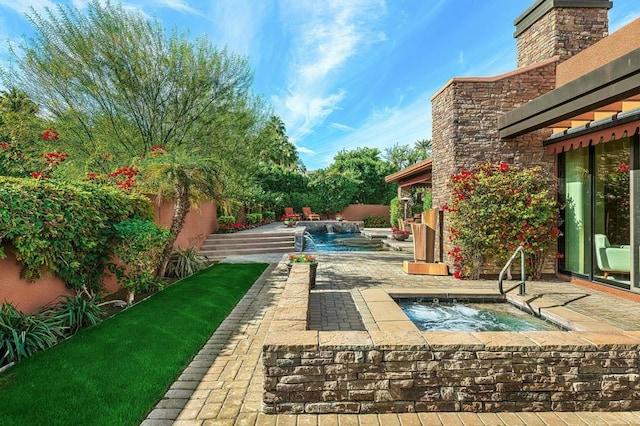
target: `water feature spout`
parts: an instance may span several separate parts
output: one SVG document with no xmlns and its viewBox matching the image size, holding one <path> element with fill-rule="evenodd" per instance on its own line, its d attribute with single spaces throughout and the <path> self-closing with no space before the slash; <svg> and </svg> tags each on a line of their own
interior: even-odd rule
<svg viewBox="0 0 640 426">
<path fill-rule="evenodd" d="M 327 224 L 325 225 L 327 232 L 327 234 L 334 234 L 334 228 L 333 224 Z"/>
<path fill-rule="evenodd" d="M 307 251 L 307 250 L 311 251 L 315 251 L 316 249 L 316 245 L 314 240 L 312 236 L 309 232 L 305 231 L 303 235 L 304 241 L 303 251 Z"/>
</svg>

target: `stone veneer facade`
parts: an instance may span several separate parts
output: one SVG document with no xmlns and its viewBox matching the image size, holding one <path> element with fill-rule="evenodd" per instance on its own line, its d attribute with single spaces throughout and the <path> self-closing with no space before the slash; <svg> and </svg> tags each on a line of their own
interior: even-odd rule
<svg viewBox="0 0 640 426">
<path fill-rule="evenodd" d="M 502 161 L 523 166 L 541 165 L 550 174 L 554 169 L 554 158 L 546 156 L 541 142 L 551 134 L 547 131 L 534 132 L 509 141 L 500 140 L 498 132 L 498 118 L 505 112 L 541 95 L 554 88 L 557 60 L 552 59 L 544 62 L 495 79 L 454 79 L 448 85 L 432 98 L 433 134 L 432 138 L 433 156 L 436 160 L 433 164 L 433 207 L 439 207 L 448 202 L 450 197 L 448 185 L 449 176 L 464 168 L 469 168 L 487 161 L 495 162 Z M 445 211 L 443 228 L 443 259 L 447 259 L 446 253 L 452 249 L 449 239 L 448 215 Z M 438 239 L 436 247 L 440 244 Z"/>
<path fill-rule="evenodd" d="M 443 411 L 501 412 L 526 411 L 615 411 L 640 409 L 640 376 L 637 371 L 640 349 L 640 331 L 624 331 L 558 306 L 540 309 L 540 313 L 554 319 L 565 318 L 567 324 L 584 331 L 498 332 L 419 332 L 382 288 L 363 290 L 362 295 L 378 326 L 378 330 L 356 331 L 307 331 L 308 291 L 308 271 L 303 264 L 294 264 L 263 346 L 263 411 L 268 414 L 283 413 L 369 413 Z M 517 304 L 536 305 L 530 299 L 514 296 Z"/>
<path fill-rule="evenodd" d="M 607 35 L 608 29 L 607 11 L 611 6 L 611 2 L 599 0 L 538 0 L 515 21 L 518 53 L 518 70 L 493 78 L 454 78 L 432 97 L 432 146 L 434 159 L 432 168 L 433 206 L 438 208 L 448 202 L 450 193 L 447 183 L 451 174 L 487 161 L 494 162 L 504 161 L 519 166 L 540 166 L 553 176 L 555 169 L 555 157 L 546 155 L 542 145 L 552 132 L 545 129 L 507 140 L 500 140 L 498 129 L 498 120 L 500 116 L 556 88 L 556 70 L 559 63 L 587 48 Z M 443 258 L 447 264 L 452 264 L 446 253 L 452 249 L 449 239 L 448 216 L 445 212 L 442 228 L 442 253 L 436 253 L 436 258 Z M 551 258 L 544 272 L 554 272 L 555 260 Z M 436 251 L 441 245 L 439 233 L 436 238 Z M 483 271 L 483 273 L 498 273 L 498 268 Z"/>
<path fill-rule="evenodd" d="M 557 56 L 563 61 L 585 49 L 608 35 L 608 8 L 561 8 L 553 9 L 522 32 L 517 35 L 517 49 L 518 53 L 517 66 L 524 67 Z"/>
</svg>

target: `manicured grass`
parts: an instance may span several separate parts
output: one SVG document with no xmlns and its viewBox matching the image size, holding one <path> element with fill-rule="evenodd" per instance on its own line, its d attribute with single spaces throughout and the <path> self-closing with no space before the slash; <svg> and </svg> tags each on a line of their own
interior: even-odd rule
<svg viewBox="0 0 640 426">
<path fill-rule="evenodd" d="M 140 423 L 232 309 L 266 268 L 266 264 L 219 264 L 186 278 L 127 310 L 95 326 L 80 332 L 72 338 L 19 364 L 0 375 L 0 425 L 136 425 Z"/>
</svg>

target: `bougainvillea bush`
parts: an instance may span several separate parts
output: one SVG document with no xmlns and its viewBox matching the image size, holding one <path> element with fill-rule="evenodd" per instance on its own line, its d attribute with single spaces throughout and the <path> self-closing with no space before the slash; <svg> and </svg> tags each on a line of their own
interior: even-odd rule
<svg viewBox="0 0 640 426">
<path fill-rule="evenodd" d="M 100 186 L 87 182 L 71 184 L 51 179 L 14 178 L 0 176 L 0 257 L 4 256 L 4 249 L 10 247 L 19 262 L 24 265 L 23 276 L 30 280 L 37 280 L 44 269 L 48 269 L 64 280 L 68 287 L 74 289 L 86 288 L 95 291 L 99 291 L 105 267 L 112 257 L 116 236 L 115 225 L 127 219 L 153 220 L 152 208 L 148 198 L 114 188 Z"/>
<path fill-rule="evenodd" d="M 501 266 L 516 248 L 522 244 L 525 251 L 528 271 L 533 279 L 539 278 L 546 258 L 551 254 L 555 255 L 558 233 L 559 210 L 553 194 L 554 185 L 551 177 L 543 172 L 539 167 L 529 168 L 518 168 L 503 162 L 498 164 L 484 163 L 471 170 L 463 170 L 451 176 L 449 183 L 452 193 L 450 202 L 441 208 L 450 213 L 450 239 L 455 247 L 448 253 L 454 260 L 454 275 L 458 278 L 478 279 L 483 265 L 488 261 L 501 262 L 492 266 Z"/>
</svg>

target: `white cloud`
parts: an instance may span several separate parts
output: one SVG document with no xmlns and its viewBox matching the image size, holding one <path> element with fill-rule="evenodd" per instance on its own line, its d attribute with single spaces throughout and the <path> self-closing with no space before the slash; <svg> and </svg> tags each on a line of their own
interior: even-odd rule
<svg viewBox="0 0 640 426">
<path fill-rule="evenodd" d="M 431 114 L 431 103 L 430 99 L 434 91 L 432 88 L 418 95 L 410 104 L 395 106 L 373 111 L 366 120 L 362 123 L 352 132 L 343 136 L 337 136 L 333 135 L 323 143 L 319 143 L 323 148 L 317 150 L 315 158 L 302 158 L 305 163 L 310 163 L 314 168 L 327 166 L 331 163 L 336 152 L 342 149 L 352 150 L 359 147 L 379 148 L 381 152 L 397 143 L 413 145 L 417 140 L 431 138 L 432 121 Z"/>
<path fill-rule="evenodd" d="M 292 46 L 289 52 L 291 58 L 287 72 L 287 89 L 277 96 L 272 97 L 272 102 L 288 127 L 293 138 L 299 139 L 309 134 L 335 110 L 348 94 L 345 90 L 334 86 L 340 75 L 340 71 L 344 71 L 349 60 L 356 55 L 363 46 L 384 40 L 386 36 L 376 28 L 377 22 L 386 11 L 384 2 L 380 0 L 354 0 L 347 2 L 339 0 L 331 0 L 320 2 L 313 0 L 287 0 L 282 3 L 281 18 L 286 31 L 292 40 Z"/>
<path fill-rule="evenodd" d="M 329 124 L 330 127 L 346 132 L 350 132 L 355 130 L 354 128 L 346 125 L 334 122 Z"/>
<path fill-rule="evenodd" d="M 614 21 L 611 21 L 609 27 L 609 32 L 612 33 L 630 23 L 636 19 L 640 18 L 640 11 L 634 11 L 625 15 Z"/>
<path fill-rule="evenodd" d="M 249 0 L 236 0 L 225 2 L 213 2 L 212 9 L 208 12 L 213 23 L 208 31 L 214 41 L 222 45 L 226 45 L 232 52 L 250 57 L 254 61 L 258 61 L 260 56 L 260 42 L 259 35 L 270 7 L 267 2 L 256 2 Z"/>
<path fill-rule="evenodd" d="M 2 6 L 12 10 L 22 15 L 29 13 L 31 13 L 33 7 L 37 12 L 41 12 L 48 7 L 54 9 L 56 4 L 50 0 L 0 0 L 0 6 Z"/>
<path fill-rule="evenodd" d="M 315 155 L 316 154 L 315 151 L 312 150 L 308 148 L 302 146 L 298 146 L 296 147 L 298 151 L 299 152 L 305 154 L 311 155 Z"/>
</svg>

